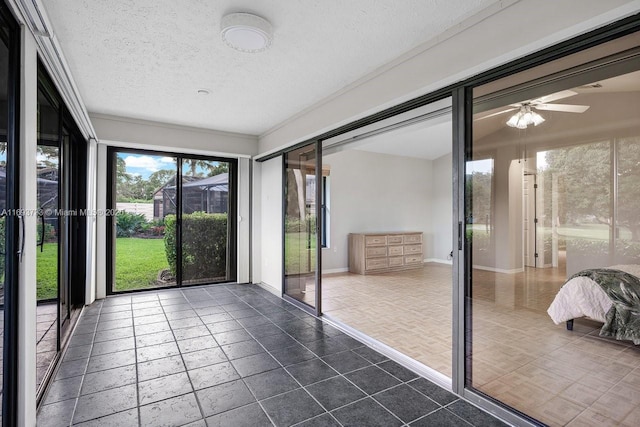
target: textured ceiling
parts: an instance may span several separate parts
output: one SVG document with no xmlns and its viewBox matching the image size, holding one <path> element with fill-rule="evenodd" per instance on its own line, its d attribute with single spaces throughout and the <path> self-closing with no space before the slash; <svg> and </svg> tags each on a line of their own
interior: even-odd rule
<svg viewBox="0 0 640 427">
<path fill-rule="evenodd" d="M 406 52 L 434 38 L 497 0 L 280 0 L 249 1 L 213 0 L 42 0 L 87 108 L 91 112 L 259 135 L 366 75 Z M 220 19 L 230 12 L 253 12 L 269 20 L 274 28 L 274 40 L 270 50 L 257 54 L 240 53 L 226 46 L 219 36 Z M 212 91 L 207 97 L 196 93 L 201 87 Z"/>
</svg>

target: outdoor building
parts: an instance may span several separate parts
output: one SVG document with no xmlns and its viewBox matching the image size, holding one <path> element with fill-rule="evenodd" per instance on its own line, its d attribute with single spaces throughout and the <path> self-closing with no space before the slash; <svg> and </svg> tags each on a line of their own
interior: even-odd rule
<svg viewBox="0 0 640 427">
<path fill-rule="evenodd" d="M 640 70 L 640 0 L 505 0 L 297 2 L 125 0 L 3 0 L 0 5 L 0 386 L 2 426 L 138 425 L 143 426 L 421 426 L 425 425 L 630 426 L 640 425 Z"/>
</svg>

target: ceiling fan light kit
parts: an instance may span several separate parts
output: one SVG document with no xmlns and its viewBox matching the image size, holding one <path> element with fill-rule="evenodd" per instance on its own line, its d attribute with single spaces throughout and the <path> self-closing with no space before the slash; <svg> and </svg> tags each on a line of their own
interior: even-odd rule
<svg viewBox="0 0 640 427">
<path fill-rule="evenodd" d="M 535 112 L 531 111 L 531 107 L 527 105 L 525 106 L 521 106 L 518 112 L 511 117 L 506 123 L 508 126 L 513 127 L 520 129 L 526 129 L 530 125 L 538 126 L 546 120 L 539 114 Z"/>
<path fill-rule="evenodd" d="M 509 108 L 490 114 L 484 116 L 475 120 L 482 120 L 516 110 L 518 111 L 505 123 L 509 126 L 521 129 L 525 129 L 530 125 L 537 126 L 545 121 L 543 117 L 532 109 L 550 111 L 573 113 L 583 113 L 590 108 L 585 105 L 561 104 L 550 103 L 554 101 L 576 95 L 579 93 L 569 90 L 565 90 L 535 99 L 528 100 L 514 104 L 509 104 Z"/>
<path fill-rule="evenodd" d="M 273 31 L 270 22 L 263 18 L 249 13 L 232 13 L 223 17 L 221 21 L 221 35 L 224 42 L 229 46 L 241 52 L 254 53 L 260 52 L 266 50 L 271 45 L 273 38 Z"/>
</svg>

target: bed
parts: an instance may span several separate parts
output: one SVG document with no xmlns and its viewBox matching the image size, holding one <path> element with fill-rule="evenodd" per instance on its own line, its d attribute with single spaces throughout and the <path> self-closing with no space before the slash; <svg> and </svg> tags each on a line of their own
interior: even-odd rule
<svg viewBox="0 0 640 427">
<path fill-rule="evenodd" d="M 583 270 L 571 276 L 562 287 L 549 307 L 547 312 L 556 325 L 565 322 L 569 330 L 573 330 L 573 320 L 578 318 L 585 317 L 604 323 L 599 335 L 614 338 L 620 340 L 632 340 L 636 345 L 640 345 L 640 265 L 617 265 L 605 268 Z"/>
</svg>

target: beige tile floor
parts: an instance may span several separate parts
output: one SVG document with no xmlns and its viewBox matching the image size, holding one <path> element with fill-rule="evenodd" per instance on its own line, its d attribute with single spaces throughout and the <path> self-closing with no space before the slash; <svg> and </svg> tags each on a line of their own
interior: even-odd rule
<svg viewBox="0 0 640 427">
<path fill-rule="evenodd" d="M 525 273 L 508 275 L 477 270 L 473 271 L 472 326 L 473 349 L 470 358 L 473 385 L 476 389 L 550 425 L 593 426 L 613 425 L 640 426 L 640 350 L 630 343 L 610 340 L 598 336 L 600 324 L 586 320 L 577 320 L 573 331 L 567 331 L 563 325 L 555 325 L 546 314 L 546 309 L 564 281 L 564 269 L 527 269 Z M 451 266 L 430 263 L 418 270 L 364 276 L 346 273 L 323 276 L 323 311 L 333 317 L 446 375 L 451 376 Z M 313 292 L 308 292 L 306 298 L 313 297 Z"/>
</svg>

